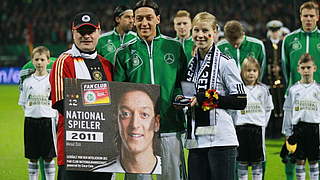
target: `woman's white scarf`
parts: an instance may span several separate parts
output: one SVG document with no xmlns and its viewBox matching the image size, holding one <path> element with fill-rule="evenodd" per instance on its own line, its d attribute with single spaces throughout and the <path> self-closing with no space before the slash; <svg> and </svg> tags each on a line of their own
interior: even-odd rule
<svg viewBox="0 0 320 180">
<path fill-rule="evenodd" d="M 212 46 L 208 51 L 202 63 L 200 65 L 199 55 L 199 51 L 196 55 L 191 61 L 188 67 L 186 75 L 186 81 L 195 83 L 194 84 L 197 92 L 203 92 L 209 89 L 217 89 L 217 80 L 220 62 L 221 53 L 219 49 L 214 46 Z M 195 135 L 211 135 L 215 134 L 216 128 L 215 129 L 216 121 L 216 109 L 210 110 L 210 124 L 207 126 L 196 127 L 195 119 L 194 114 L 194 109 L 191 109 L 191 111 L 189 114 L 189 128 L 191 125 L 191 132 L 188 130 L 190 132 L 187 136 L 186 146 L 194 146 L 195 141 Z"/>
</svg>

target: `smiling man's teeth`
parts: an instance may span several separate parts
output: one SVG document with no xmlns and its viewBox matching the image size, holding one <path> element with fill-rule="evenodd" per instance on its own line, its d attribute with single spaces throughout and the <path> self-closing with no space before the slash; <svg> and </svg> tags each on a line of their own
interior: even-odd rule
<svg viewBox="0 0 320 180">
<path fill-rule="evenodd" d="M 142 135 L 134 134 L 130 134 L 131 137 L 142 137 Z"/>
</svg>

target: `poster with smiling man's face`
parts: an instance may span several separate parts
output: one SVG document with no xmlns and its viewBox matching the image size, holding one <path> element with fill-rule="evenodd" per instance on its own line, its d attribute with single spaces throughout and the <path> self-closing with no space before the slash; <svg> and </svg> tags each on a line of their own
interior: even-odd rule
<svg viewBox="0 0 320 180">
<path fill-rule="evenodd" d="M 65 129 L 65 157 L 67 170 L 105 172 L 139 173 L 154 174 L 161 174 L 161 155 L 158 138 L 159 138 L 160 120 L 159 104 L 160 96 L 160 87 L 156 85 L 116 82 L 96 81 L 73 79 L 65 79 L 64 84 L 64 113 L 65 121 L 64 125 Z"/>
</svg>

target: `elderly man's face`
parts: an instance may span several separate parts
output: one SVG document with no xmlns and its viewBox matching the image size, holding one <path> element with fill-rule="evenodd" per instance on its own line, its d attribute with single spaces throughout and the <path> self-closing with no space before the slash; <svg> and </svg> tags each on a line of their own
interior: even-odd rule
<svg viewBox="0 0 320 180">
<path fill-rule="evenodd" d="M 122 142 L 122 148 L 129 152 L 136 154 L 143 152 L 147 152 L 153 153 L 153 142 L 154 132 L 159 130 L 160 119 L 159 115 L 156 115 L 154 111 L 154 105 L 152 101 L 148 95 L 144 92 L 140 91 L 132 91 L 125 94 L 121 99 L 118 108 L 118 122 L 120 134 Z"/>
<path fill-rule="evenodd" d="M 94 51 L 96 47 L 100 33 L 101 29 L 97 29 L 89 25 L 86 25 L 72 31 L 73 35 L 74 42 L 77 47 L 82 51 L 87 52 Z"/>
</svg>

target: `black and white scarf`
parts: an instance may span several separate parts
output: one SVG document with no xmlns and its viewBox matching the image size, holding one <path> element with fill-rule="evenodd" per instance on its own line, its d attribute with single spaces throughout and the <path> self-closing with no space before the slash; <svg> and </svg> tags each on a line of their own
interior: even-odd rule
<svg viewBox="0 0 320 180">
<path fill-rule="evenodd" d="M 195 86 L 197 92 L 201 92 L 205 91 L 209 89 L 217 89 L 217 80 L 220 62 L 221 53 L 220 50 L 213 45 L 208 51 L 202 63 L 200 64 L 199 52 L 193 58 L 190 63 L 187 70 L 185 80 L 189 82 L 193 82 Z M 189 111 L 188 118 L 188 122 L 187 124 L 188 128 L 187 139 L 194 139 L 196 135 L 207 135 L 212 134 L 212 130 L 216 124 L 216 110 L 214 109 L 210 110 L 210 122 L 207 126 L 197 127 L 195 120 L 194 109 Z"/>
</svg>

